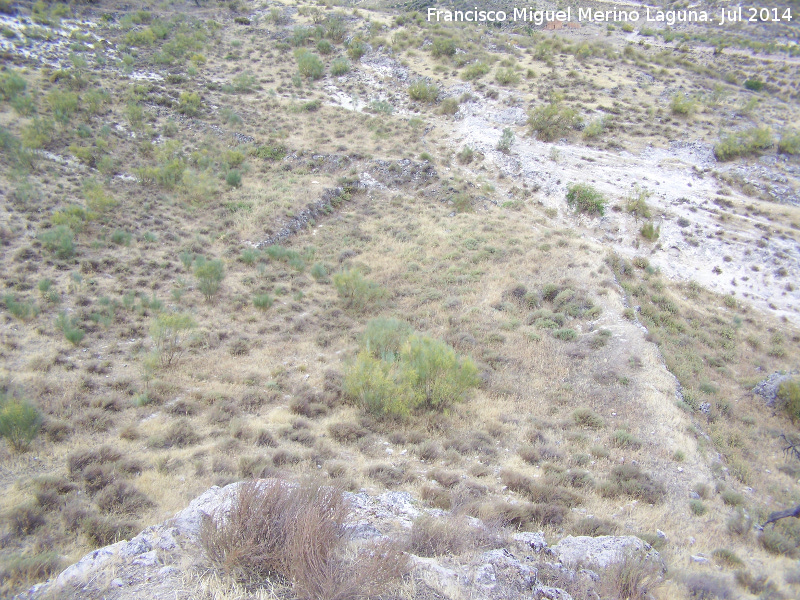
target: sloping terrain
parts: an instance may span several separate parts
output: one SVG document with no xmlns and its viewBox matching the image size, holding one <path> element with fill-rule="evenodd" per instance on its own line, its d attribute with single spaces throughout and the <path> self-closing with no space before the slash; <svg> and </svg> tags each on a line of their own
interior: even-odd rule
<svg viewBox="0 0 800 600">
<path fill-rule="evenodd" d="M 42 419 L 40 435 L 2 448 L 2 590 L 17 592 L 86 554 L 172 516 L 205 489 L 249 478 L 318 476 L 351 490 L 407 490 L 428 506 L 560 540 L 567 535 L 636 534 L 659 550 L 669 569 L 657 593 L 666 599 L 695 593 L 698 580 L 716 581 L 716 595 L 791 597 L 797 593 L 800 527 L 790 519 L 758 531 L 769 512 L 798 504 L 798 462 L 783 450 L 795 439 L 791 380 L 770 403 L 751 389 L 774 372 L 796 373 L 800 337 L 797 58 L 790 43 L 795 21 L 741 29 L 722 49 L 705 29 L 684 25 L 658 30 L 648 23 L 597 23 L 563 31 L 427 23 L 423 13 L 383 6 L 369 8 L 307 3 L 41 4 L 29 8 L 0 3 L 4 68 L 0 75 L 1 217 L 3 416 L 18 421 Z"/>
</svg>

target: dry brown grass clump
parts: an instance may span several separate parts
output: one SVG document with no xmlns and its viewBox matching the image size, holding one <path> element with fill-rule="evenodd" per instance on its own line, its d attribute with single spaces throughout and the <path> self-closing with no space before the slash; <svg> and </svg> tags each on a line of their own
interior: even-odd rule
<svg viewBox="0 0 800 600">
<path fill-rule="evenodd" d="M 349 553 L 349 536 L 344 523 L 348 512 L 341 489 L 313 484 L 294 485 L 278 480 L 245 483 L 241 485 L 228 515 L 216 514 L 202 522 L 201 541 L 210 560 L 218 568 L 243 581 L 270 579 L 274 583 L 290 586 L 297 597 L 307 599 L 343 600 L 373 596 L 391 588 L 405 571 L 406 560 L 402 550 L 388 542 Z"/>
</svg>

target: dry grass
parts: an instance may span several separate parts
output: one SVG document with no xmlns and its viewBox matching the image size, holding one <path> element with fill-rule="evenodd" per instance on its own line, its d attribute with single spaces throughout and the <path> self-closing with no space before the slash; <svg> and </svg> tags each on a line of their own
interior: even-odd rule
<svg viewBox="0 0 800 600">
<path fill-rule="evenodd" d="M 209 559 L 217 567 L 243 581 L 262 581 L 267 578 L 279 584 L 288 585 L 299 598 L 337 600 L 372 596 L 392 587 L 405 570 L 405 560 L 402 551 L 388 542 L 354 551 L 349 550 L 345 520 L 348 512 L 340 489 L 316 484 L 295 485 L 279 480 L 244 483 L 239 487 L 229 511 L 206 519 L 201 528 L 201 540 Z"/>
</svg>

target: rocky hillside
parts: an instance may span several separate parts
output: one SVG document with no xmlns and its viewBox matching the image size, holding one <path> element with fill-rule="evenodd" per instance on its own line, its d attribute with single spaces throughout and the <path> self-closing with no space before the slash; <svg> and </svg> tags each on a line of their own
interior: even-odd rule
<svg viewBox="0 0 800 600">
<path fill-rule="evenodd" d="M 385 492 L 379 495 L 344 493 L 343 500 L 349 510 L 340 535 L 347 538 L 349 551 L 357 553 L 389 543 L 407 552 L 406 565 L 388 587 L 388 598 L 466 598 L 499 600 L 515 598 L 569 600 L 576 591 L 583 597 L 631 593 L 644 598 L 661 583 L 665 567 L 657 551 L 636 536 L 568 536 L 549 546 L 543 532 L 514 533 L 470 518 L 454 522 L 444 511 L 427 509 L 406 492 Z M 242 509 L 238 495 L 246 484 L 231 484 L 223 488 L 212 487 L 171 519 L 146 529 L 132 539 L 95 550 L 45 584 L 36 585 L 16 599 L 82 598 L 89 599 L 167 598 L 181 597 L 210 598 L 236 584 L 221 571 L 210 585 L 201 575 L 216 568 L 202 549 L 209 544 L 202 534 L 204 520 L 214 519 L 222 523 L 233 519 L 229 513 Z M 278 581 L 272 585 L 272 595 L 298 590 L 298 582 Z M 260 480 L 254 484 L 264 490 L 272 486 L 291 486 L 286 482 Z M 360 597 L 371 590 L 363 588 L 339 597 Z M 351 572 L 344 577 L 356 579 L 359 575 Z"/>
<path fill-rule="evenodd" d="M 793 518 L 759 529 L 771 512 L 800 504 L 797 421 L 800 417 L 800 205 L 796 20 L 732 27 L 722 39 L 719 27 L 617 20 L 556 29 L 433 22 L 409 7 L 309 1 L 17 3 L 0 0 L 0 282 L 0 595 L 12 596 L 54 577 L 89 553 L 109 558 L 74 594 L 125 594 L 140 585 L 173 586 L 218 598 L 302 596 L 321 580 L 297 576 L 315 545 L 299 543 L 267 565 L 233 559 L 263 555 L 234 547 L 221 520 L 216 544 L 190 543 L 172 558 L 167 527 L 117 547 L 201 497 L 210 501 L 233 483 L 255 480 L 302 481 L 312 475 L 349 498 L 351 525 L 329 530 L 332 589 L 354 583 L 333 573 L 388 573 L 408 597 L 458 596 L 468 581 L 508 577 L 509 589 L 562 588 L 575 598 L 625 598 L 633 592 L 609 587 L 631 565 L 574 568 L 558 549 L 570 538 L 634 538 L 656 550 L 667 571 L 644 572 L 641 588 L 656 597 L 797 597 L 800 524 Z M 386 515 L 387 528 L 365 515 L 371 502 Z"/>
</svg>

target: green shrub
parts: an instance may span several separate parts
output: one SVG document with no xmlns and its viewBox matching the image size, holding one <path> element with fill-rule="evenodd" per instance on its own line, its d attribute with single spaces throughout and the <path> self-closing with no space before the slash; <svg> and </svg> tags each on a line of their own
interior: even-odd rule
<svg viewBox="0 0 800 600">
<path fill-rule="evenodd" d="M 379 285 L 364 278 L 360 271 L 353 269 L 349 269 L 333 275 L 333 282 L 338 294 L 344 301 L 346 307 L 358 310 L 363 310 L 386 297 L 388 293 L 386 289 Z"/>
<path fill-rule="evenodd" d="M 695 111 L 696 104 L 694 100 L 682 92 L 678 92 L 672 96 L 670 103 L 671 112 L 676 115 L 687 116 L 691 115 Z"/>
<path fill-rule="evenodd" d="M 210 301 L 220 288 L 225 275 L 224 264 L 220 259 L 214 259 L 216 260 L 204 261 L 196 266 L 194 272 L 195 276 L 198 280 L 198 288 L 207 300 Z"/>
<path fill-rule="evenodd" d="M 59 225 L 40 234 L 39 239 L 45 248 L 56 255 L 60 259 L 66 259 L 71 258 L 74 254 L 74 235 L 71 229 L 65 225 Z"/>
<path fill-rule="evenodd" d="M 800 380 L 795 379 L 782 382 L 778 390 L 777 396 L 780 403 L 784 410 L 794 419 L 800 419 Z"/>
<path fill-rule="evenodd" d="M 431 55 L 435 58 L 450 57 L 456 54 L 456 47 L 455 42 L 451 39 L 440 37 L 433 40 L 431 47 Z"/>
<path fill-rule="evenodd" d="M 608 201 L 604 198 L 600 192 L 590 185 L 586 184 L 570 184 L 567 188 L 567 193 L 566 198 L 569 206 L 582 213 L 603 215 Z"/>
<path fill-rule="evenodd" d="M 55 120 L 65 126 L 70 121 L 71 117 L 78 109 L 78 96 L 71 92 L 63 92 L 59 90 L 52 90 L 45 99 L 51 108 Z"/>
<path fill-rule="evenodd" d="M 347 54 L 350 59 L 354 61 L 358 61 L 365 54 L 367 50 L 367 46 L 365 42 L 358 38 L 356 38 L 350 42 L 347 47 Z"/>
<path fill-rule="evenodd" d="M 579 129 L 582 124 L 582 119 L 576 110 L 562 105 L 558 102 L 553 102 L 548 105 L 534 109 L 529 113 L 528 124 L 539 140 L 549 142 L 566 135 L 572 130 Z"/>
<path fill-rule="evenodd" d="M 26 81 L 14 71 L 8 71 L 0 74 L 0 101 L 11 101 L 18 96 L 24 93 L 27 87 Z"/>
<path fill-rule="evenodd" d="M 438 85 L 431 83 L 429 83 L 422 79 L 418 79 L 411 84 L 408 89 L 409 97 L 413 100 L 428 103 L 435 103 L 438 99 L 440 91 Z"/>
<path fill-rule="evenodd" d="M 690 500 L 690 508 L 692 513 L 697 516 L 701 516 L 705 514 L 708 509 L 702 501 L 697 499 Z"/>
<path fill-rule="evenodd" d="M 20 302 L 11 294 L 7 294 L 3 296 L 2 301 L 8 311 L 15 317 L 24 321 L 28 320 L 36 316 L 39 311 L 38 307 L 32 302 Z"/>
<path fill-rule="evenodd" d="M 456 155 L 457 160 L 462 164 L 469 164 L 473 161 L 474 157 L 474 150 L 468 146 L 464 146 Z"/>
<path fill-rule="evenodd" d="M 572 414 L 573 419 L 578 426 L 594 429 L 599 429 L 605 426 L 604 421 L 601 416 L 596 413 L 588 407 L 583 407 L 575 410 Z"/>
<path fill-rule="evenodd" d="M 256 294 L 253 298 L 253 303 L 255 307 L 261 310 L 267 310 L 272 306 L 274 302 L 274 298 L 269 294 Z"/>
<path fill-rule="evenodd" d="M 322 281 L 326 279 L 328 275 L 327 270 L 323 264 L 319 263 L 315 263 L 310 270 L 310 274 L 314 279 L 318 281 Z"/>
<path fill-rule="evenodd" d="M 660 226 L 655 226 L 652 221 L 649 221 L 643 225 L 640 230 L 640 234 L 646 239 L 650 241 L 654 241 L 658 239 L 660 235 Z"/>
<path fill-rule="evenodd" d="M 320 54 L 325 55 L 329 54 L 333 52 L 333 46 L 328 40 L 322 39 L 317 44 L 317 50 Z"/>
<path fill-rule="evenodd" d="M 471 81 L 482 77 L 490 72 L 490 67 L 486 63 L 479 61 L 468 66 L 461 72 L 461 78 L 466 81 Z"/>
<path fill-rule="evenodd" d="M 737 157 L 757 154 L 762 150 L 770 148 L 773 144 L 772 133 L 769 127 L 755 127 L 739 132 L 730 133 L 721 137 L 721 140 L 714 147 L 714 153 L 717 159 L 723 161 L 730 160 Z"/>
<path fill-rule="evenodd" d="M 628 431 L 624 429 L 618 429 L 613 434 L 613 442 L 616 447 L 623 448 L 637 449 L 643 445 L 641 441 Z"/>
<path fill-rule="evenodd" d="M 27 450 L 41 428 L 42 418 L 38 410 L 28 402 L 16 400 L 6 400 L 0 408 L 0 436 L 6 439 L 10 447 L 16 452 L 23 452 Z"/>
<path fill-rule="evenodd" d="M 497 144 L 496 149 L 505 154 L 509 153 L 515 137 L 513 131 L 509 128 L 504 128 L 500 139 Z"/>
<path fill-rule="evenodd" d="M 64 334 L 66 339 L 75 346 L 79 345 L 86 333 L 81 329 L 75 326 L 73 319 L 68 316 L 65 312 L 59 314 L 56 320 L 56 325 Z"/>
<path fill-rule="evenodd" d="M 322 78 L 324 74 L 324 65 L 319 57 L 305 49 L 302 49 L 295 52 L 295 56 L 297 63 L 300 75 L 313 81 Z"/>
<path fill-rule="evenodd" d="M 375 357 L 380 359 L 391 360 L 400 353 L 400 349 L 413 332 L 412 328 L 406 322 L 393 318 L 377 318 L 369 321 L 361 340 L 361 347 Z"/>
<path fill-rule="evenodd" d="M 342 57 L 338 57 L 332 61 L 331 66 L 331 74 L 334 76 L 339 76 L 343 75 L 347 73 L 351 70 L 351 64 L 346 58 Z"/>
<path fill-rule="evenodd" d="M 231 169 L 226 175 L 226 182 L 228 186 L 236 188 L 240 187 L 242 178 L 241 173 L 238 169 Z"/>
<path fill-rule="evenodd" d="M 605 497 L 614 497 L 625 495 L 653 504 L 660 502 L 666 496 L 666 490 L 663 484 L 652 479 L 652 477 L 642 471 L 636 464 L 627 463 L 613 467 L 608 479 L 599 488 L 601 495 Z"/>
<path fill-rule="evenodd" d="M 447 115 L 452 115 L 457 113 L 459 109 L 459 103 L 458 99 L 454 98 L 446 98 L 440 103 L 439 110 L 440 114 Z"/>
<path fill-rule="evenodd" d="M 200 113 L 201 105 L 201 100 L 198 94 L 191 92 L 181 92 L 177 111 L 188 116 L 195 116 Z"/>
<path fill-rule="evenodd" d="M 510 68 L 501 68 L 496 71 L 495 76 L 495 80 L 501 85 L 516 85 L 520 80 L 520 76 L 514 69 L 509 67 Z"/>
<path fill-rule="evenodd" d="M 785 154 L 796 155 L 800 154 L 800 131 L 792 129 L 786 129 L 782 131 L 780 140 L 778 146 L 778 152 Z"/>
<path fill-rule="evenodd" d="M 167 367 L 177 362 L 184 351 L 186 340 L 191 330 L 195 328 L 196 324 L 190 315 L 179 313 L 161 313 L 156 316 L 151 325 L 150 332 L 157 360 L 162 367 Z"/>
<path fill-rule="evenodd" d="M 460 400 L 469 389 L 479 384 L 477 369 L 471 360 L 458 357 L 453 349 L 442 341 L 414 333 L 408 325 L 396 319 L 380 319 L 369 322 L 362 340 L 362 350 L 346 373 L 344 380 L 345 393 L 362 408 L 373 414 L 400 417 L 406 416 L 416 409 L 445 410 Z"/>
<path fill-rule="evenodd" d="M 625 208 L 627 212 L 634 215 L 637 219 L 642 218 L 646 219 L 651 217 L 651 210 L 647 202 L 652 193 L 648 190 L 637 185 L 636 185 L 627 198 Z"/>
<path fill-rule="evenodd" d="M 605 117 L 601 117 L 589 123 L 584 129 L 582 134 L 585 139 L 595 139 L 604 133 L 608 127 L 609 120 Z"/>
<path fill-rule="evenodd" d="M 112 233 L 111 240 L 114 244 L 119 245 L 126 246 L 130 245 L 131 239 L 132 237 L 130 233 L 126 231 L 117 229 Z"/>
<path fill-rule="evenodd" d="M 576 331 L 572 329 L 568 328 L 560 328 L 562 329 L 557 329 L 552 332 L 552 336 L 563 341 L 571 341 L 576 340 L 578 336 Z"/>
<path fill-rule="evenodd" d="M 749 90 L 758 92 L 762 90 L 764 86 L 763 82 L 757 78 L 747 79 L 744 83 L 744 87 Z"/>
</svg>

